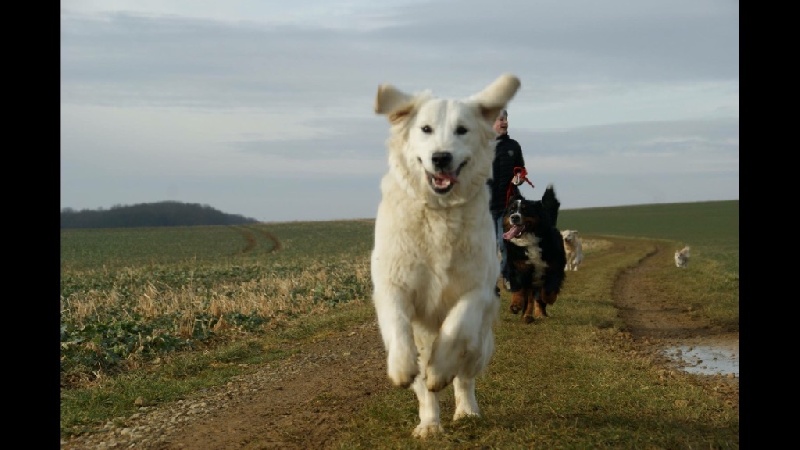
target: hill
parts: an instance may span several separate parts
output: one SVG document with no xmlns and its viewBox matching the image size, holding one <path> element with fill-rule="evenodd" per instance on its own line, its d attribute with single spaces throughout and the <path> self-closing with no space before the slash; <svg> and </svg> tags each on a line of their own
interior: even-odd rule
<svg viewBox="0 0 800 450">
<path fill-rule="evenodd" d="M 115 206 L 109 209 L 85 210 L 76 211 L 70 208 L 66 208 L 61 211 L 61 229 L 80 228 L 117 228 L 216 225 L 235 225 L 259 222 L 255 219 L 237 215 L 224 213 L 208 205 L 202 205 L 194 203 L 185 203 L 174 201 L 164 201 L 160 202 Z"/>
</svg>

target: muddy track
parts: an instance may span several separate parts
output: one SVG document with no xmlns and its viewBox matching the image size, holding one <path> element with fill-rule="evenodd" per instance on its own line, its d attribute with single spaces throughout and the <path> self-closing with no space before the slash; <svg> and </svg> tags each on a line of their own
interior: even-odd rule
<svg viewBox="0 0 800 450">
<path fill-rule="evenodd" d="M 636 266 L 623 271 L 615 282 L 613 295 L 615 305 L 619 310 L 619 314 L 635 339 L 682 339 L 710 335 L 714 333 L 709 324 L 670 296 L 660 294 L 658 285 L 649 274 L 657 269 L 657 263 L 664 258 L 664 254 L 670 252 L 665 245 L 659 243 L 655 249 L 644 257 Z"/>
<path fill-rule="evenodd" d="M 255 233 L 257 233 L 268 240 L 272 244 L 270 249 L 265 252 L 270 253 L 280 251 L 282 248 L 282 244 L 276 236 L 266 230 L 259 228 L 240 226 L 236 226 L 235 228 L 243 237 L 245 241 L 245 246 L 237 253 L 242 254 L 246 254 L 251 252 L 257 248 L 258 244 L 258 240 Z"/>
<path fill-rule="evenodd" d="M 685 341 L 738 339 L 738 333 L 731 333 L 713 326 L 692 308 L 686 306 L 686 302 L 664 293 L 662 288 L 651 274 L 659 269 L 660 262 L 665 258 L 671 258 L 672 249 L 666 244 L 657 241 L 655 249 L 644 257 L 637 265 L 622 272 L 615 281 L 613 295 L 614 303 L 619 311 L 619 315 L 634 339 L 644 342 L 654 342 L 661 345 L 671 345 Z"/>
<path fill-rule="evenodd" d="M 72 438 L 60 446 L 65 450 L 117 448 L 207 450 L 244 449 L 323 449 L 372 395 L 378 395 L 392 388 L 386 380 L 383 348 L 376 322 L 370 321 L 347 331 L 328 335 L 325 339 L 297 348 L 298 352 L 284 361 L 265 365 L 253 373 L 235 378 L 225 385 L 210 389 L 189 401 L 182 401 L 150 409 L 127 421 L 127 428 L 120 429 L 111 425 L 103 432 Z"/>
<path fill-rule="evenodd" d="M 642 259 L 637 265 L 622 272 L 615 281 L 612 297 L 620 317 L 625 324 L 626 330 L 637 345 L 640 352 L 649 356 L 661 366 L 673 371 L 687 367 L 685 363 L 665 355 L 665 349 L 672 348 L 714 347 L 738 353 L 739 345 L 739 333 L 727 331 L 713 326 L 684 303 L 664 292 L 652 275 L 663 259 L 672 257 L 672 249 L 664 243 L 656 242 L 656 248 Z M 739 401 L 739 378 L 722 375 L 703 375 L 695 377 L 695 381 L 724 397 L 725 401 L 738 407 Z"/>
</svg>

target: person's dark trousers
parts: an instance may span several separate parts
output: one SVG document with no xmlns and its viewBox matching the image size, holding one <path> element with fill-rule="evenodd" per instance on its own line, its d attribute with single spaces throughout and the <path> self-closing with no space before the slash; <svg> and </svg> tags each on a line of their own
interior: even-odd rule
<svg viewBox="0 0 800 450">
<path fill-rule="evenodd" d="M 496 243 L 497 249 L 500 254 L 500 267 L 504 285 L 511 293 L 519 290 L 511 265 L 508 262 L 506 246 L 507 245 L 503 237 L 503 219 L 504 211 L 491 211 L 492 217 L 495 225 Z"/>
</svg>

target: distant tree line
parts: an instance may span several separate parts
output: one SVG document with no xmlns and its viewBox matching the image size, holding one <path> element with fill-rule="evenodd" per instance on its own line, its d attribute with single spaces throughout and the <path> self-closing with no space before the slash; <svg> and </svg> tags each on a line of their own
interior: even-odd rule
<svg viewBox="0 0 800 450">
<path fill-rule="evenodd" d="M 64 208 L 61 212 L 61 228 L 111 228 L 144 227 L 190 226 L 201 225 L 236 225 L 259 222 L 257 220 L 239 215 L 227 214 L 206 205 L 179 202 L 175 201 L 154 202 L 130 205 L 116 205 L 107 210 L 103 209 L 77 211 L 71 208 Z"/>
</svg>

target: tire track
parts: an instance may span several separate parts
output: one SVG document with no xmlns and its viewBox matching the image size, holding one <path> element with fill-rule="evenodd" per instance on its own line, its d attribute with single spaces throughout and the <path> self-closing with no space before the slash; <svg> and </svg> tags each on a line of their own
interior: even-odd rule
<svg viewBox="0 0 800 450">
<path fill-rule="evenodd" d="M 283 246 L 280 240 L 273 234 L 267 230 L 255 227 L 235 226 L 231 226 L 240 233 L 245 241 L 245 246 L 239 251 L 234 254 L 242 255 L 250 253 L 260 246 L 257 234 L 271 243 L 271 248 L 270 248 L 264 252 L 268 254 L 282 250 Z"/>
</svg>

